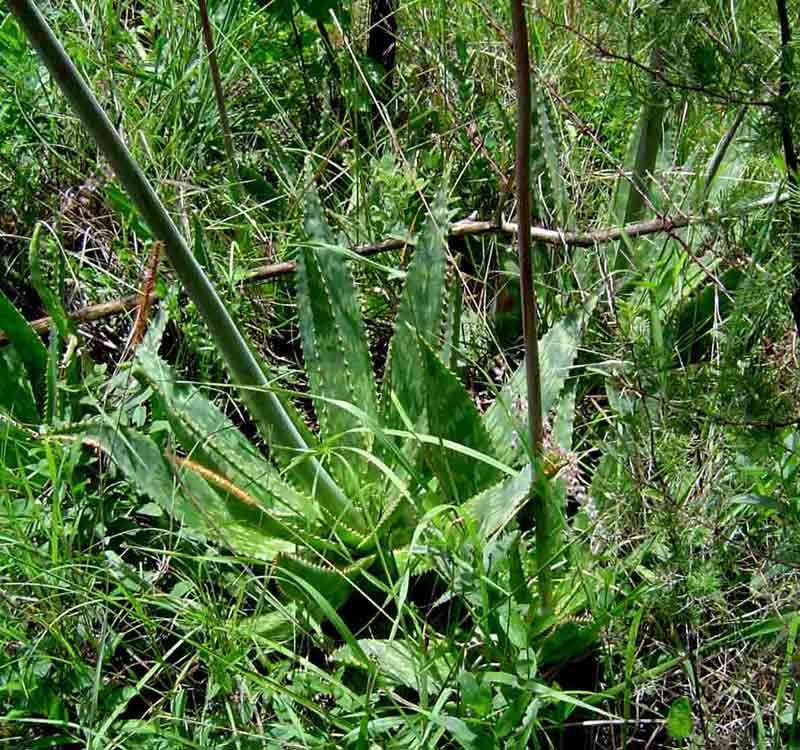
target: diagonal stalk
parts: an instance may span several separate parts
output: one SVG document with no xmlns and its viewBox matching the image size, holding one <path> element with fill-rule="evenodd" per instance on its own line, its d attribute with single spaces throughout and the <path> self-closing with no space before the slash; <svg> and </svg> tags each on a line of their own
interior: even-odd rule
<svg viewBox="0 0 800 750">
<path fill-rule="evenodd" d="M 551 551 L 556 531 L 551 503 L 554 497 L 541 484 L 547 481 L 541 474 L 544 437 L 538 343 L 538 327 L 531 244 L 530 153 L 531 115 L 531 92 L 527 26 L 523 0 L 512 0 L 512 35 L 514 44 L 517 94 L 516 177 L 520 277 L 526 369 L 529 439 L 533 465 L 530 503 L 533 507 L 533 518 L 535 522 L 538 584 L 541 609 L 547 611 L 552 609 Z"/>
<path fill-rule="evenodd" d="M 169 261 L 209 329 L 216 345 L 226 362 L 234 382 L 240 388 L 243 399 L 269 444 L 276 449 L 305 452 L 308 447 L 275 393 L 269 390 L 267 378 L 245 339 L 150 184 L 43 17 L 31 0 L 8 0 L 8 5 L 35 50 L 97 144 L 111 164 L 117 176 L 155 236 L 163 242 Z M 343 511 L 349 504 L 341 490 L 315 458 L 309 457 L 298 464 L 298 472 L 308 487 L 315 489 L 320 499 Z"/>
</svg>

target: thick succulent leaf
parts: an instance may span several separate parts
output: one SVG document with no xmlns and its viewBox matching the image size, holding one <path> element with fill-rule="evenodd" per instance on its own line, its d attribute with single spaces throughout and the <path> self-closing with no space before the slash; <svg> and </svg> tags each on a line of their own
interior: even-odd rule
<svg viewBox="0 0 800 750">
<path fill-rule="evenodd" d="M 487 455 L 494 456 L 495 450 L 477 409 L 470 395 L 455 375 L 446 368 L 432 348 L 420 338 L 419 345 L 424 371 L 423 385 L 426 392 L 430 434 L 442 439 L 461 444 Z M 497 470 L 488 464 L 461 453 L 436 445 L 426 445 L 422 451 L 427 465 L 439 481 L 440 489 L 449 502 L 459 504 L 497 479 Z"/>
<path fill-rule="evenodd" d="M 612 206 L 612 219 L 616 225 L 622 225 L 639 220 L 644 215 L 647 205 L 645 199 L 648 194 L 648 184 L 655 168 L 662 140 L 663 121 L 666 110 L 664 104 L 655 100 L 644 104 L 641 109 L 639 119 L 630 139 L 624 165 L 626 176 L 619 179 Z M 622 240 L 617 246 L 613 261 L 613 269 L 618 270 L 625 269 L 628 265 L 628 254 L 624 253 L 626 241 Z"/>
<path fill-rule="evenodd" d="M 573 381 L 566 385 L 557 403 L 552 422 L 553 443 L 563 451 L 572 451 L 572 446 L 574 425 L 576 393 L 575 382 Z"/>
<path fill-rule="evenodd" d="M 52 285 L 56 288 L 54 292 L 46 277 L 41 255 L 41 224 L 37 224 L 32 237 L 29 250 L 29 262 L 31 273 L 31 281 L 62 340 L 66 340 L 69 335 L 75 333 L 75 325 L 69 317 L 61 299 L 59 295 L 62 287 L 64 272 L 64 260 L 60 253 L 55 252 L 56 278 Z"/>
<path fill-rule="evenodd" d="M 446 650 L 437 648 L 435 643 L 429 643 L 424 656 L 421 652 L 419 644 L 405 639 L 389 640 L 367 639 L 359 639 L 358 643 L 364 653 L 375 664 L 380 675 L 390 684 L 402 686 L 425 693 L 435 692 L 441 689 L 451 672 L 453 665 L 445 656 L 435 658 L 426 655 Z M 348 644 L 334 651 L 330 660 L 356 667 L 364 666 Z"/>
<path fill-rule="evenodd" d="M 347 567 L 340 569 L 312 562 L 292 554 L 279 555 L 275 563 L 273 573 L 282 592 L 291 599 L 304 602 L 319 620 L 321 613 L 317 604 L 304 588 L 293 581 L 295 577 L 299 578 L 322 595 L 334 610 L 342 606 L 352 594 L 362 573 L 374 562 L 374 556 L 368 556 Z"/>
<path fill-rule="evenodd" d="M 48 354 L 47 350 L 40 337 L 6 295 L 0 289 L 0 330 L 4 332 L 24 367 L 33 390 L 41 404 L 44 397 L 44 388 Z"/>
<path fill-rule="evenodd" d="M 312 188 L 306 197 L 305 229 L 315 246 L 301 251 L 298 256 L 297 274 L 298 310 L 306 369 L 312 393 L 355 404 L 371 418 L 377 415 L 377 403 L 372 364 L 355 284 L 345 262 L 345 253 L 338 252 L 322 215 L 322 210 L 316 193 Z M 338 408 L 326 400 L 318 402 L 317 409 L 322 437 L 328 439 L 360 426 L 352 414 Z M 341 437 L 346 443 L 368 448 L 368 433 L 360 431 Z"/>
<path fill-rule="evenodd" d="M 666 109 L 663 104 L 655 101 L 643 105 L 635 128 L 630 137 L 624 166 L 627 177 L 620 177 L 615 193 L 612 211 L 613 219 L 620 225 L 638 220 L 644 213 L 648 179 L 654 170 L 661 145 L 663 120 Z"/>
<path fill-rule="evenodd" d="M 467 501 L 462 507 L 462 512 L 468 515 L 478 526 L 479 532 L 483 538 L 488 538 L 496 534 L 509 524 L 530 496 L 531 490 L 531 468 L 530 464 L 514 476 L 507 478 L 499 483 Z"/>
<path fill-rule="evenodd" d="M 363 554 L 374 551 L 378 544 L 386 545 L 392 550 L 396 550 L 410 542 L 418 519 L 416 510 L 409 499 L 397 493 L 384 509 L 375 529 L 357 549 L 358 554 Z"/>
<path fill-rule="evenodd" d="M 417 338 L 421 338 L 436 350 L 441 346 L 440 339 L 444 316 L 443 295 L 445 276 L 445 240 L 448 224 L 446 194 L 443 189 L 436 199 L 416 247 L 406 275 L 404 291 L 389 349 L 381 403 L 386 425 L 390 427 L 403 426 L 403 420 L 392 402 L 392 391 L 415 428 L 423 432 L 428 432 L 426 415 L 427 399 L 422 374 L 424 370 Z"/>
<path fill-rule="evenodd" d="M 194 538 L 214 540 L 238 554 L 265 560 L 273 560 L 278 554 L 293 551 L 295 544 L 275 536 L 284 530 L 261 508 L 243 501 L 234 494 L 221 491 L 211 485 L 198 473 L 186 467 L 174 467 L 162 454 L 161 450 L 152 439 L 122 426 L 110 426 L 98 424 L 86 427 L 82 438 L 84 442 L 101 450 L 108 455 L 131 483 L 142 493 L 157 503 L 184 526 L 185 530 Z"/>
<path fill-rule="evenodd" d="M 532 172 L 532 184 L 541 186 L 543 201 L 548 214 L 553 214 L 558 226 L 569 227 L 569 204 L 566 184 L 559 161 L 559 149 L 552 130 L 545 96 L 540 90 L 533 96 L 532 107 L 532 125 L 533 129 L 532 146 L 532 154 L 534 161 Z"/>
<path fill-rule="evenodd" d="M 255 498 L 266 510 L 310 527 L 318 518 L 316 507 L 311 501 L 284 481 L 275 467 L 267 461 L 233 423 L 192 384 L 178 381 L 172 368 L 147 348 L 141 347 L 137 352 L 134 371 L 137 377 L 150 385 L 159 401 L 176 437 L 189 458 L 212 470 L 243 492 Z"/>
<path fill-rule="evenodd" d="M 508 464 L 521 463 L 527 456 L 527 431 L 525 425 L 527 414 L 527 392 L 524 361 L 503 388 L 484 416 L 484 425 L 496 449 L 496 458 Z M 570 314 L 554 325 L 540 340 L 539 347 L 543 414 L 548 414 L 555 404 L 577 353 L 581 320 L 581 314 Z"/>
<path fill-rule="evenodd" d="M 444 344 L 442 352 L 442 360 L 450 370 L 457 372 L 459 365 L 459 351 L 461 344 L 463 301 L 463 288 L 461 280 L 454 273 L 454 277 L 448 281 L 449 293 L 444 330 Z"/>
</svg>

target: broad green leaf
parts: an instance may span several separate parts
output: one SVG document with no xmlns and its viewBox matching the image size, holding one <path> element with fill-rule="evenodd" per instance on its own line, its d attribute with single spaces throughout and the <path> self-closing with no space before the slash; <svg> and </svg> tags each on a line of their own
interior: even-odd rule
<svg viewBox="0 0 800 750">
<path fill-rule="evenodd" d="M 403 421 L 392 403 L 392 391 L 415 428 L 424 432 L 428 431 L 426 413 L 427 397 L 421 376 L 424 370 L 417 338 L 421 338 L 438 352 L 443 321 L 443 295 L 445 275 L 445 238 L 449 219 L 446 203 L 446 193 L 443 189 L 436 199 L 416 247 L 406 276 L 403 296 L 395 323 L 394 333 L 390 342 L 381 404 L 388 428 L 403 426 Z"/>
<path fill-rule="evenodd" d="M 685 739 L 691 736 L 693 729 L 693 723 L 691 705 L 687 697 L 682 697 L 677 699 L 671 704 L 666 721 L 666 730 L 671 739 Z"/>
<path fill-rule="evenodd" d="M 479 683 L 474 674 L 466 671 L 461 673 L 459 680 L 461 688 L 461 696 L 464 703 L 477 717 L 484 719 L 492 712 L 492 691 L 489 685 Z"/>
<path fill-rule="evenodd" d="M 443 726 L 447 731 L 459 744 L 465 750 L 483 750 L 478 743 L 480 739 L 479 735 L 473 732 L 463 720 L 453 716 L 440 717 L 435 714 L 432 719 Z"/>
<path fill-rule="evenodd" d="M 427 396 L 427 409 L 431 434 L 441 439 L 463 444 L 476 451 L 492 456 L 494 452 L 491 441 L 471 396 L 454 374 L 447 369 L 434 351 L 427 343 L 420 339 L 419 344 L 424 376 L 421 380 Z M 432 445 L 424 447 L 423 454 L 426 462 L 438 479 L 441 490 L 451 503 L 460 504 L 497 478 L 497 471 L 487 463 L 476 461 L 465 454 L 446 450 L 443 445 Z"/>
<path fill-rule="evenodd" d="M 295 544 L 275 536 L 283 530 L 264 510 L 248 503 L 231 493 L 220 491 L 187 465 L 174 466 L 165 457 L 152 439 L 119 425 L 109 426 L 97 424 L 86 427 L 81 440 L 107 453 L 130 482 L 143 494 L 160 505 L 183 525 L 191 537 L 213 540 L 239 554 L 264 560 L 273 560 L 278 554 L 294 551 Z"/>
<path fill-rule="evenodd" d="M 316 402 L 322 437 L 327 440 L 334 438 L 347 444 L 369 448 L 370 433 L 362 430 L 354 431 L 361 425 L 351 414 L 331 404 L 330 398 L 357 404 L 371 419 L 377 415 L 377 403 L 372 365 L 356 287 L 346 264 L 344 253 L 336 249 L 324 219 L 316 191 L 310 189 L 306 197 L 305 229 L 315 246 L 299 251 L 297 266 L 298 309 L 305 362 L 311 392 L 326 398 Z M 338 472 L 340 481 L 347 480 L 342 471 Z"/>
<path fill-rule="evenodd" d="M 494 402 L 484 415 L 484 425 L 496 449 L 496 457 L 505 463 L 518 464 L 527 459 L 527 430 L 525 421 L 527 417 L 527 391 L 524 361 L 502 389 Z M 539 347 L 543 414 L 548 414 L 555 404 L 577 353 L 581 318 L 579 314 L 571 314 L 555 324 L 540 340 Z"/>
</svg>

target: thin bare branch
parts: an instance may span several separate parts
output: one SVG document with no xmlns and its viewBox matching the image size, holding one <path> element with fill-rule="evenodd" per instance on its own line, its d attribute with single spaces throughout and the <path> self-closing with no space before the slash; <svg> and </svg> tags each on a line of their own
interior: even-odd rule
<svg viewBox="0 0 800 750">
<path fill-rule="evenodd" d="M 671 234 L 676 230 L 695 224 L 712 223 L 723 217 L 710 214 L 706 216 L 677 215 L 637 222 L 621 227 L 610 228 L 584 233 L 570 232 L 538 226 L 531 227 L 530 234 L 533 241 L 569 248 L 591 248 L 615 242 L 624 237 L 633 238 L 657 234 Z M 84 307 L 70 313 L 70 318 L 79 324 L 108 318 L 131 310 L 139 305 L 140 295 L 132 295 L 120 299 Z M 518 225 L 513 222 L 498 222 L 464 219 L 451 224 L 448 237 L 453 238 L 492 234 L 517 235 Z M 241 278 L 242 284 L 257 284 L 293 273 L 296 268 L 292 260 L 257 267 Z M 390 251 L 400 250 L 413 245 L 413 241 L 390 238 L 376 243 L 356 246 L 351 249 L 357 254 L 367 257 Z M 754 203 L 748 208 L 758 210 L 786 200 L 788 196 L 781 194 Z M 39 332 L 49 331 L 50 319 L 46 317 L 31 321 L 32 327 Z M 5 334 L 0 330 L 0 345 L 8 340 Z"/>
</svg>

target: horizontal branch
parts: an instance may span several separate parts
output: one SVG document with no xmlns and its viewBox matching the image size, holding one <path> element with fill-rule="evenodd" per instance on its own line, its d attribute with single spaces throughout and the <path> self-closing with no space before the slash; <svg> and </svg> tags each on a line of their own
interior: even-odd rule
<svg viewBox="0 0 800 750">
<path fill-rule="evenodd" d="M 531 227 L 531 239 L 536 242 L 565 247 L 592 247 L 617 241 L 624 237 L 632 238 L 661 233 L 667 233 L 693 224 L 707 222 L 709 217 L 678 215 L 638 222 L 621 227 L 605 229 L 587 233 L 568 232 L 537 226 Z M 71 319 L 77 323 L 84 323 L 111 317 L 132 310 L 138 305 L 140 298 L 138 294 L 111 301 L 84 307 L 70 313 Z M 484 234 L 503 234 L 512 235 L 517 232 L 517 224 L 510 222 L 495 222 L 465 219 L 452 224 L 449 231 L 449 238 L 476 236 Z M 256 267 L 242 278 L 244 284 L 255 284 L 292 273 L 296 269 L 293 260 Z M 352 249 L 356 254 L 367 257 L 413 245 L 413 241 L 392 238 L 373 244 L 357 246 Z M 48 330 L 51 322 L 48 316 L 30 322 L 35 331 L 42 333 Z M 7 342 L 7 336 L 0 330 L 0 343 Z"/>
</svg>

